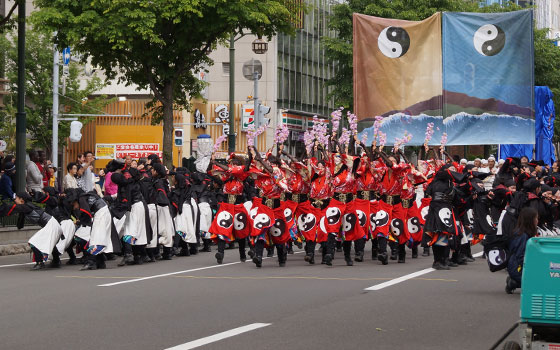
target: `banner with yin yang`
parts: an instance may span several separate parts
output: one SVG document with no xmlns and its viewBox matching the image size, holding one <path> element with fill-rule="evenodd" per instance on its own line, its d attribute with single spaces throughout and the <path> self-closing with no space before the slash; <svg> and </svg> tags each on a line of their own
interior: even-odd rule
<svg viewBox="0 0 560 350">
<path fill-rule="evenodd" d="M 372 126 L 376 116 L 384 116 L 383 132 L 387 133 L 388 145 L 397 137 L 402 137 L 406 129 L 415 137 L 411 143 L 423 144 L 423 135 L 428 121 L 422 123 L 423 130 L 415 134 L 410 130 L 412 126 L 409 116 L 442 116 L 442 62 L 441 39 L 441 14 L 437 13 L 422 21 L 409 21 L 381 18 L 358 14 L 353 15 L 354 33 L 354 55 L 353 59 L 354 79 L 354 112 L 358 117 L 359 129 L 367 133 L 369 142 L 373 139 L 373 130 Z M 441 131 L 441 117 L 434 122 Z"/>
<path fill-rule="evenodd" d="M 405 21 L 354 14 L 354 56 L 353 60 L 354 78 L 354 109 L 359 121 L 360 137 L 366 134 L 368 144 L 372 141 L 377 130 L 373 125 L 377 116 L 383 117 L 378 129 L 386 134 L 387 145 L 392 145 L 397 138 L 402 139 L 406 130 L 413 137 L 407 145 L 423 145 L 428 123 L 433 123 L 433 135 L 429 143 L 436 146 L 441 142 L 443 133 L 447 133 L 447 145 L 534 143 L 533 72 L 533 27 L 531 10 L 504 13 L 437 13 L 423 21 Z"/>
<path fill-rule="evenodd" d="M 443 113 L 445 129 L 448 135 L 448 144 L 464 145 L 469 144 L 512 144 L 535 143 L 535 130 L 533 99 L 534 90 L 533 47 L 533 34 L 532 9 L 505 13 L 443 13 Z"/>
</svg>

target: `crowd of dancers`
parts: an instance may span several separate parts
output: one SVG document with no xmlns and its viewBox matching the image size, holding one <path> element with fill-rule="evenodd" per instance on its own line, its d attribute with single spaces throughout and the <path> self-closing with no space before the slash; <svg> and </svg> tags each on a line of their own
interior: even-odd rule
<svg viewBox="0 0 560 350">
<path fill-rule="evenodd" d="M 237 243 L 240 261 L 246 261 L 248 255 L 257 267 L 261 268 L 265 252 L 271 257 L 275 248 L 279 266 L 284 267 L 294 245 L 305 248 L 304 260 L 310 264 L 320 263 L 331 266 L 336 252 L 342 252 L 346 266 L 364 261 L 366 243 L 371 241 L 371 258 L 386 266 L 391 259 L 405 264 L 408 246 L 413 258 L 418 258 L 420 246 L 425 257 L 433 254 L 433 268 L 446 269 L 474 261 L 470 248 L 488 235 L 507 235 L 513 233 L 519 211 L 525 206 L 533 206 L 539 213 L 539 226 L 551 228 L 558 215 L 556 201 L 559 197 L 560 175 L 544 168 L 542 162 L 521 163 L 519 159 L 509 158 L 502 163 L 490 189 L 484 187 L 483 180 L 492 173 L 478 172 L 473 165 L 454 162 L 442 147 L 435 149 L 425 145 L 416 164 L 410 162 L 401 148 L 394 147 L 388 154 L 374 142 L 368 146 L 354 137 L 349 147 L 337 143 L 334 134 L 325 147 L 316 141 L 303 160 L 286 153 L 281 145 L 262 154 L 250 144 L 246 155 L 232 154 L 224 161 L 211 158 L 206 172 L 192 171 L 182 167 L 167 169 L 155 154 L 138 161 L 136 167 L 129 167 L 122 159 L 111 160 L 105 170 L 118 187 L 117 195 L 101 197 L 96 191 L 85 192 L 78 188 L 70 188 L 59 194 L 53 187 L 46 187 L 41 191 L 16 193 L 14 202 L 4 202 L 0 208 L 0 216 L 19 215 L 18 227 L 22 227 L 25 220 L 43 227 L 29 239 L 35 265 L 33 269 L 43 269 L 50 258 L 50 267 L 61 267 L 60 255 L 66 252 L 69 256 L 68 265 L 83 264 L 82 270 L 105 268 L 105 261 L 121 254 L 120 266 L 152 262 L 211 251 L 213 244 L 217 246 L 216 261 L 221 265 L 227 248 Z"/>
</svg>

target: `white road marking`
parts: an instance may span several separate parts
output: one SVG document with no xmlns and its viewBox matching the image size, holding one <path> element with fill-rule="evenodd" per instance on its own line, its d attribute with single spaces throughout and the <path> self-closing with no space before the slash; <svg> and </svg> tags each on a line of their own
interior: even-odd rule
<svg viewBox="0 0 560 350">
<path fill-rule="evenodd" d="M 484 252 L 482 250 L 481 252 L 474 254 L 473 253 L 473 257 L 477 258 L 482 256 Z"/>
<path fill-rule="evenodd" d="M 157 275 L 151 276 L 135 279 L 105 284 L 99 285 L 97 286 L 101 287 L 108 287 L 123 284 L 137 282 L 152 279 L 180 274 L 184 273 L 197 271 L 209 269 L 238 264 L 242 262 L 233 262 L 231 263 L 221 264 L 192 269 L 174 272 Z"/>
<path fill-rule="evenodd" d="M 243 263 L 239 261 L 237 262 L 228 263 L 224 264 L 220 264 L 192 269 L 174 272 L 157 275 L 144 277 L 130 280 L 126 280 L 118 282 L 111 283 L 98 285 L 98 287 L 109 287 L 117 285 L 142 281 L 157 278 L 170 276 L 174 275 L 203 270 L 227 266 L 239 264 Z M 296 254 L 303 253 L 300 251 L 294 253 Z M 252 260 L 250 259 L 245 262 L 252 262 Z M 263 260 L 268 259 L 267 257 L 263 257 Z"/>
<path fill-rule="evenodd" d="M 265 327 L 271 325 L 270 323 L 255 323 L 240 327 L 223 332 L 196 340 L 173 347 L 165 350 L 188 350 L 192 349 L 215 342 L 231 337 L 254 330 Z"/>
<path fill-rule="evenodd" d="M 436 270 L 432 268 L 428 268 L 423 270 L 412 273 L 389 281 L 378 284 L 368 288 L 365 288 L 366 291 L 374 291 L 378 290 L 397 284 L 408 280 L 434 271 Z"/>
<path fill-rule="evenodd" d="M 31 265 L 36 263 L 34 262 L 29 262 L 31 263 L 26 263 L 12 264 L 4 265 L 0 265 L 0 268 L 7 267 L 20 266 Z M 70 258 L 62 258 L 59 260 L 67 260 Z"/>
</svg>

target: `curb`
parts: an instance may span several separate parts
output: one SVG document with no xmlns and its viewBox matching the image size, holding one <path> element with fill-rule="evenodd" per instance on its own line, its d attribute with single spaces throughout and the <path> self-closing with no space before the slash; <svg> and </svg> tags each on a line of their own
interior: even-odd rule
<svg viewBox="0 0 560 350">
<path fill-rule="evenodd" d="M 0 245 L 0 256 L 13 255 L 22 254 L 30 252 L 30 249 L 29 244 L 25 243 L 18 243 L 16 244 L 12 244 Z"/>
</svg>

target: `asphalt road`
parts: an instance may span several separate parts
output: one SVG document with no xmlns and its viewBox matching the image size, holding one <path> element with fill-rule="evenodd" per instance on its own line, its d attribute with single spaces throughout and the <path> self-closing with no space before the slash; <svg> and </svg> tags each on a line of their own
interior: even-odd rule
<svg viewBox="0 0 560 350">
<path fill-rule="evenodd" d="M 431 257 L 410 258 L 409 250 L 406 265 L 391 261 L 386 267 L 371 259 L 348 268 L 338 252 L 333 267 L 318 264 L 311 266 L 304 261 L 301 250 L 289 256 L 287 266 L 280 269 L 275 258 L 263 260 L 263 268 L 257 269 L 252 262 L 239 263 L 237 250 L 226 250 L 224 265 L 215 265 L 214 252 L 138 266 L 116 267 L 117 261 L 109 261 L 107 270 L 79 271 L 79 265 L 30 272 L 29 255 L 0 257 L 0 349 L 166 349 L 186 344 L 176 349 L 325 349 L 488 349 L 519 317 L 519 294 L 505 295 L 504 288 L 506 273 L 490 273 L 483 259 L 449 271 L 430 271 Z M 395 279 L 420 271 L 419 276 L 401 281 Z M 381 289 L 365 291 L 374 285 Z M 515 332 L 509 339 L 518 338 Z"/>
</svg>

